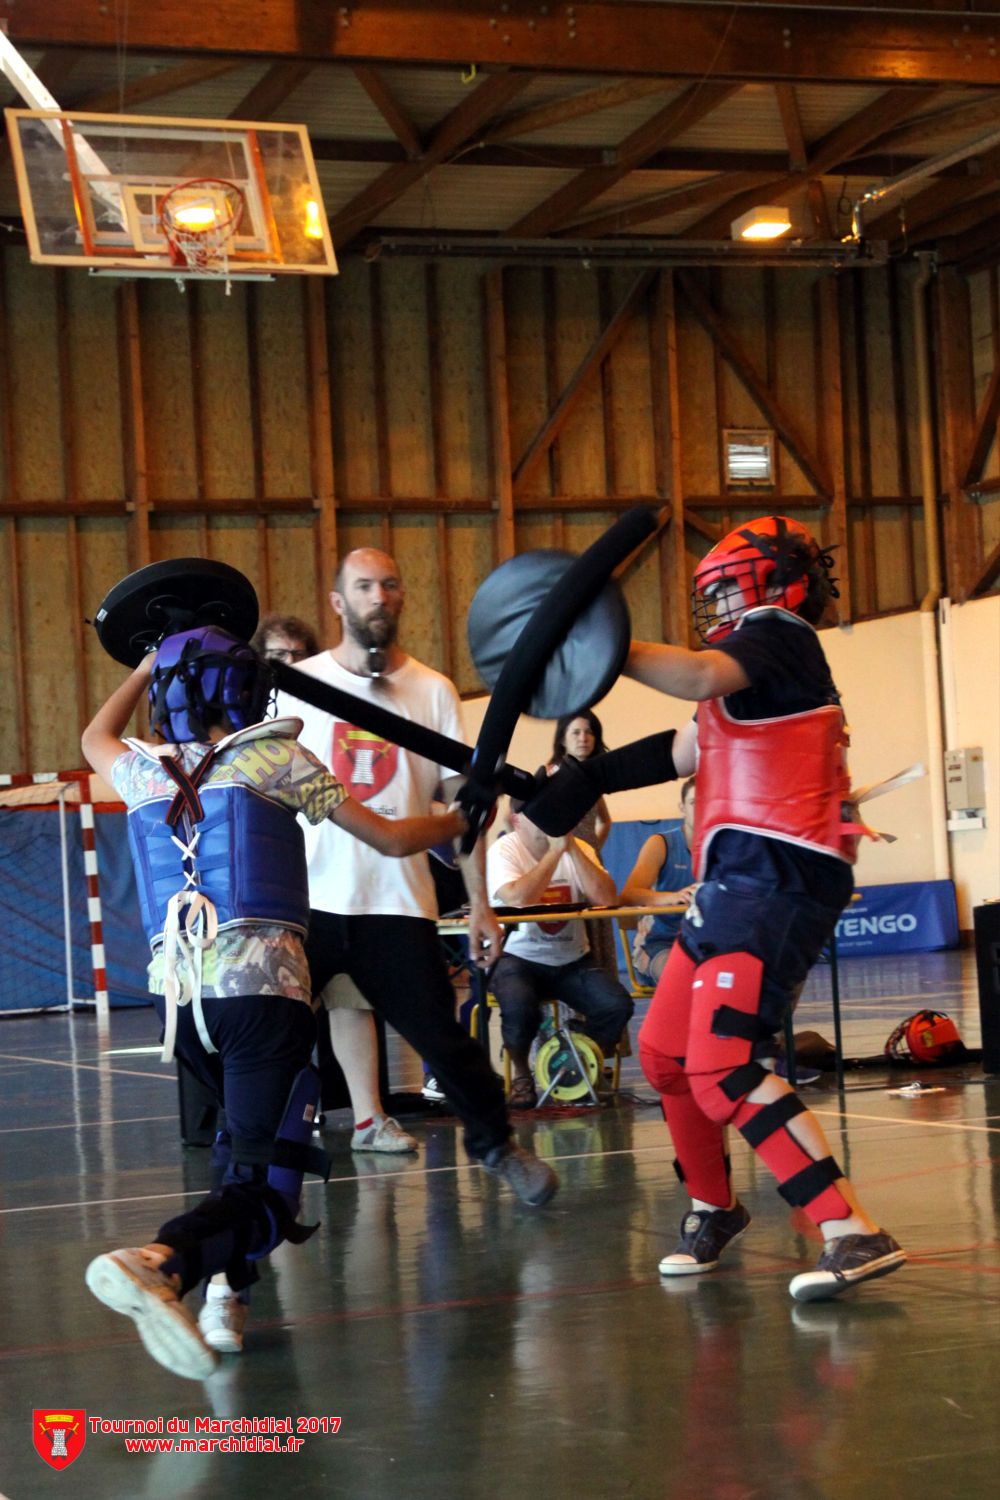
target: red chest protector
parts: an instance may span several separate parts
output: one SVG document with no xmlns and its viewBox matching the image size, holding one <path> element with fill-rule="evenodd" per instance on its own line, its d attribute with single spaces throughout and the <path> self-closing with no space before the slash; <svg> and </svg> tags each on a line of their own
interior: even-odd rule
<svg viewBox="0 0 1000 1500">
<path fill-rule="evenodd" d="M 782 840 L 854 863 L 860 827 L 845 820 L 842 804 L 851 792 L 846 756 L 849 740 L 842 710 L 836 704 L 774 719 L 739 721 L 728 715 L 722 698 L 703 701 L 698 708 L 698 758 L 694 866 L 698 880 L 704 878 L 710 840 L 720 828 L 736 829 Z"/>
</svg>

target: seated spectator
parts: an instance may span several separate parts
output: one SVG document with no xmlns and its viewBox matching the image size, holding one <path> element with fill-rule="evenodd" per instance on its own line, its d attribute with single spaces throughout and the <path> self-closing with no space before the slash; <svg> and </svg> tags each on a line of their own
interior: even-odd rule
<svg viewBox="0 0 1000 1500">
<path fill-rule="evenodd" d="M 512 1064 L 511 1108 L 533 1108 L 538 1100 L 528 1060 L 531 1046 L 539 1028 L 541 1003 L 557 998 L 586 1018 L 586 1031 L 607 1056 L 613 1052 L 634 1008 L 631 999 L 619 982 L 594 963 L 582 922 L 557 920 L 522 923 L 510 929 L 504 951 L 492 973 L 491 987 L 500 1006 L 502 1037 Z M 524 815 L 521 802 L 511 802 L 511 832 L 496 841 L 487 853 L 487 885 L 493 904 L 514 907 L 549 903 L 554 905 L 585 901 L 593 905 L 613 905 L 617 899 L 613 880 L 586 845 L 571 835 L 550 839 Z"/>
<path fill-rule="evenodd" d="M 681 786 L 680 809 L 683 821 L 681 825 L 665 834 L 655 833 L 646 840 L 629 875 L 623 885 L 621 899 L 623 905 L 642 906 L 689 906 L 695 890 L 691 853 L 694 830 L 695 798 L 695 779 L 692 775 Z M 636 975 L 654 984 L 658 981 L 680 928 L 684 912 L 642 916 L 638 922 L 632 948 L 633 964 Z"/>
<path fill-rule="evenodd" d="M 308 624 L 297 616 L 269 613 L 261 619 L 249 644 L 265 659 L 279 661 L 293 666 L 315 654 L 320 650 L 315 630 Z"/>
<path fill-rule="evenodd" d="M 545 768 L 548 774 L 554 774 L 568 761 L 584 762 L 592 756 L 606 754 L 602 722 L 591 708 L 565 714 L 557 721 L 551 757 Z M 614 930 L 611 923 L 595 919 L 586 923 L 587 938 L 594 961 L 614 979 L 619 975 Z M 601 797 L 573 829 L 574 836 L 590 845 L 598 857 L 611 832 L 612 820 L 605 798 Z"/>
</svg>

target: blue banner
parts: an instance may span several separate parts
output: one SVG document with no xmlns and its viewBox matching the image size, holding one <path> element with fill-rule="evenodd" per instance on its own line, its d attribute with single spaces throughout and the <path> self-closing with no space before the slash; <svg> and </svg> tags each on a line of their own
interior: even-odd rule
<svg viewBox="0 0 1000 1500">
<path fill-rule="evenodd" d="M 949 879 L 936 881 L 897 883 L 857 888 L 859 898 L 847 908 L 837 924 L 837 942 L 839 957 L 930 950 L 955 947 L 958 943 L 958 921 L 954 885 Z"/>
</svg>

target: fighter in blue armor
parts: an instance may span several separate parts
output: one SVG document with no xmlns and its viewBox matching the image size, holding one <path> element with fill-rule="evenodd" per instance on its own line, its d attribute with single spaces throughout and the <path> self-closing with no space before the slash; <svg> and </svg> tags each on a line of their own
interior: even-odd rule
<svg viewBox="0 0 1000 1500">
<path fill-rule="evenodd" d="M 406 856 L 460 833 L 466 825 L 460 812 L 388 821 L 350 798 L 341 784 L 297 740 L 299 720 L 262 721 L 270 688 L 263 665 L 252 650 L 218 627 L 203 627 L 167 637 L 103 706 L 83 734 L 83 750 L 91 766 L 115 787 L 129 808 L 129 834 L 145 928 L 151 944 L 150 991 L 164 1029 L 164 1060 L 176 1054 L 225 1106 L 227 1128 L 214 1153 L 220 1188 L 191 1210 L 163 1224 L 150 1244 L 100 1254 L 86 1269 L 87 1286 L 106 1305 L 133 1318 L 147 1351 L 170 1371 L 197 1380 L 212 1373 L 220 1352 L 239 1352 L 246 1313 L 246 1290 L 257 1277 L 255 1263 L 284 1240 L 299 1244 L 317 1228 L 297 1222 L 303 1172 L 326 1173 L 325 1155 L 310 1144 L 319 1101 L 319 1076 L 310 1063 L 314 1039 L 310 976 L 303 949 L 309 906 L 303 839 L 296 814 L 315 824 L 329 818 L 384 854 Z M 147 691 L 156 744 L 121 738 L 134 710 Z M 181 1299 L 207 1277 L 207 1298 L 197 1321 Z"/>
</svg>

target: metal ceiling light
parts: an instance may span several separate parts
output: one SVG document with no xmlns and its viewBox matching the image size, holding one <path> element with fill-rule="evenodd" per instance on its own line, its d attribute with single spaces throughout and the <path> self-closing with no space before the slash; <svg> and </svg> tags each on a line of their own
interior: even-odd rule
<svg viewBox="0 0 1000 1500">
<path fill-rule="evenodd" d="M 734 240 L 773 240 L 792 228 L 788 208 L 771 205 L 762 205 L 753 208 L 732 222 L 731 227 L 731 235 Z"/>
</svg>

